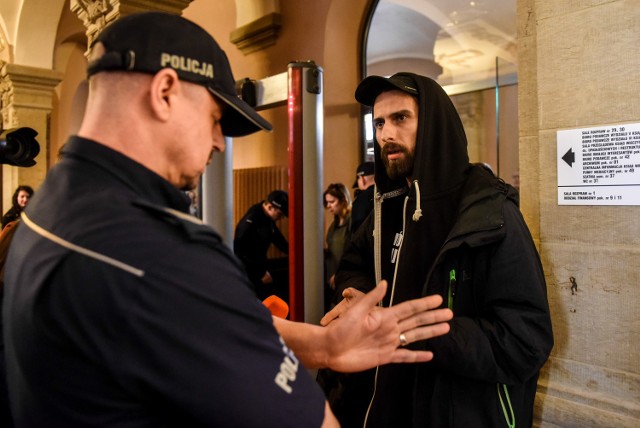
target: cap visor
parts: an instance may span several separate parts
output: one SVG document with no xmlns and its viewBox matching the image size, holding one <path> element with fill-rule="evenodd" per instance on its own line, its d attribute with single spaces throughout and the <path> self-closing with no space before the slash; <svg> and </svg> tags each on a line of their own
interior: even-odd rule
<svg viewBox="0 0 640 428">
<path fill-rule="evenodd" d="M 412 91 L 408 91 L 409 88 L 402 81 L 396 81 L 400 79 L 394 75 L 393 77 L 387 78 L 380 76 L 370 76 L 364 79 L 358 86 L 355 93 L 355 97 L 358 102 L 367 106 L 373 107 L 375 100 L 379 94 L 385 91 L 397 89 L 409 93 L 413 93 Z"/>
<path fill-rule="evenodd" d="M 221 122 L 223 135 L 231 137 L 237 137 L 251 134 L 261 130 L 268 131 L 272 131 L 272 125 L 258 114 L 254 109 L 245 102 L 236 96 L 229 96 L 211 88 L 208 88 L 209 91 L 231 108 L 225 111 Z"/>
<path fill-rule="evenodd" d="M 361 103 L 368 106 L 373 106 L 376 98 L 379 94 L 385 90 L 396 88 L 388 79 L 380 76 L 371 76 L 364 79 L 358 86 L 355 93 L 356 100 Z"/>
</svg>

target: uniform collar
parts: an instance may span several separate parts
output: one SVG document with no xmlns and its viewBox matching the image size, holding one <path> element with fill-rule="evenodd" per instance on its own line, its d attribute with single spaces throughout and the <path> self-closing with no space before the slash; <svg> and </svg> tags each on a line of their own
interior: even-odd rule
<svg viewBox="0 0 640 428">
<path fill-rule="evenodd" d="M 180 191 L 164 178 L 132 159 L 98 142 L 72 135 L 61 151 L 62 157 L 76 158 L 94 165 L 105 173 L 112 176 L 125 186 L 142 198 L 153 204 L 164 206 L 183 212 L 188 212 L 190 201 L 187 195 Z"/>
</svg>

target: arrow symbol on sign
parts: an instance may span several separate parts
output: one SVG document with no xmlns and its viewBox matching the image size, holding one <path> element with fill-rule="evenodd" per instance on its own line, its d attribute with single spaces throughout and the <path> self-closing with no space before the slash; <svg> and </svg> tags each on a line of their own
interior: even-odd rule
<svg viewBox="0 0 640 428">
<path fill-rule="evenodd" d="M 562 159 L 571 167 L 572 167 L 572 163 L 576 162 L 575 161 L 575 154 L 572 150 L 572 148 L 571 148 L 563 155 Z"/>
</svg>

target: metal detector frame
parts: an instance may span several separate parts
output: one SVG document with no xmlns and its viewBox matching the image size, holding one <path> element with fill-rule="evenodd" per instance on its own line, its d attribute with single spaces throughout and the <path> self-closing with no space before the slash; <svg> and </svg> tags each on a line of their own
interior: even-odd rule
<svg viewBox="0 0 640 428">
<path fill-rule="evenodd" d="M 238 92 L 250 99 L 256 110 L 263 110 L 282 105 L 286 102 L 288 119 L 289 186 L 289 303 L 291 320 L 318 323 L 323 314 L 324 261 L 323 254 L 324 221 L 322 200 L 323 130 L 323 70 L 312 61 L 298 61 L 289 63 L 286 72 L 259 80 L 245 79 L 239 82 Z M 221 233 L 226 243 L 231 246 L 233 235 L 232 196 L 233 188 L 231 144 L 227 144 L 227 153 L 213 160 L 203 177 L 201 189 L 202 212 L 203 220 Z"/>
</svg>

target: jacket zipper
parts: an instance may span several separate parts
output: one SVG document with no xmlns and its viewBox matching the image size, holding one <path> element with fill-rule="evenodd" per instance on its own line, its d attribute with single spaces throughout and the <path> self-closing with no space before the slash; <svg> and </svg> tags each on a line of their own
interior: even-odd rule
<svg viewBox="0 0 640 428">
<path fill-rule="evenodd" d="M 455 269 L 451 269 L 449 273 L 449 277 L 448 300 L 448 308 L 452 310 L 453 310 L 453 302 L 455 297 L 456 291 L 457 280 L 456 279 L 456 273 Z"/>
</svg>

